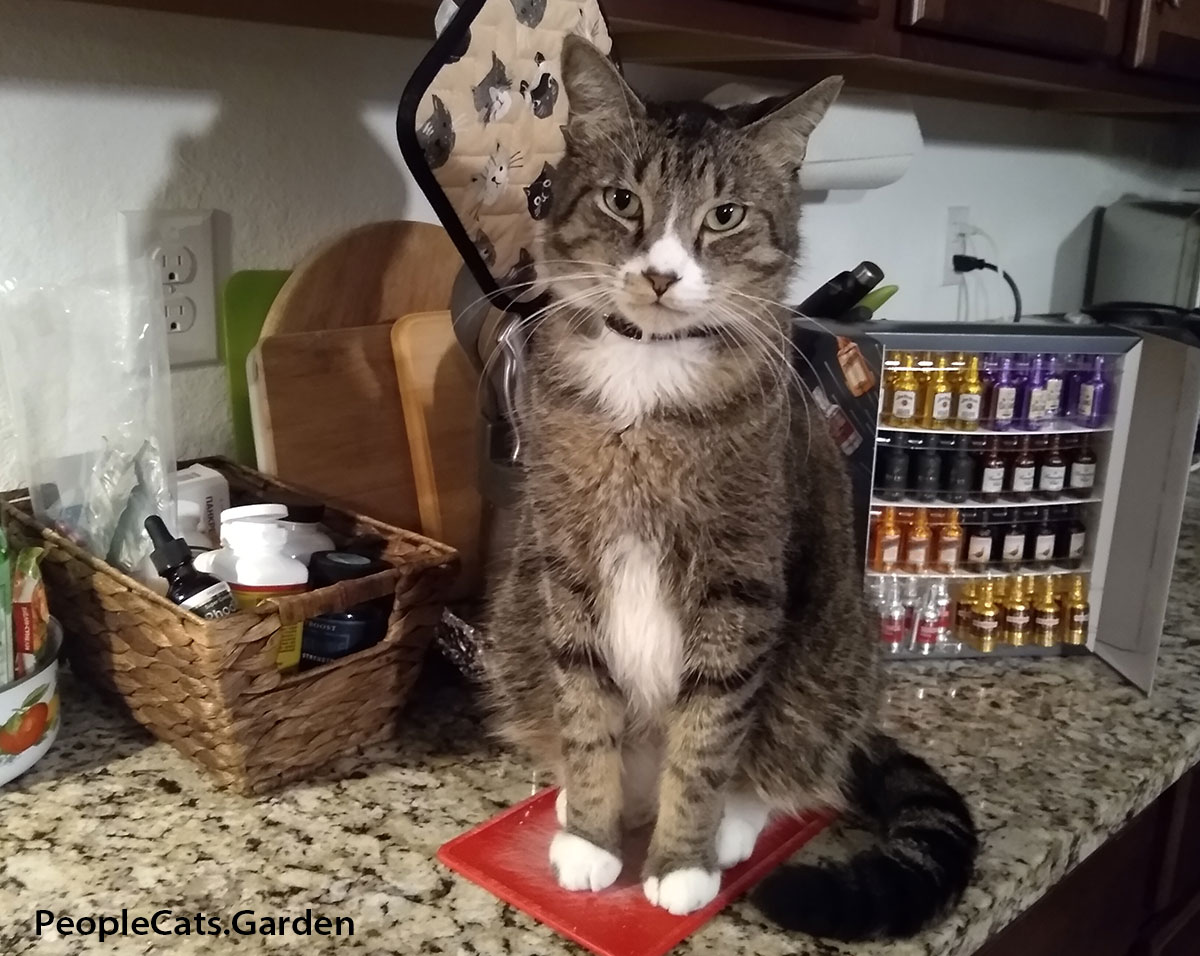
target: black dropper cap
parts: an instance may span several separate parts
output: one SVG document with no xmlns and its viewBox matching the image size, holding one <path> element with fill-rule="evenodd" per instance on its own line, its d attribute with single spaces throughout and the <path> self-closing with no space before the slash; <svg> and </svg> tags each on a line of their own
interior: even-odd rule
<svg viewBox="0 0 1200 956">
<path fill-rule="evenodd" d="M 144 522 L 145 528 L 155 548 L 151 555 L 151 559 L 157 571 L 165 577 L 167 571 L 189 564 L 191 560 L 190 548 L 184 539 L 172 537 L 161 517 L 157 515 L 149 515 Z"/>
</svg>

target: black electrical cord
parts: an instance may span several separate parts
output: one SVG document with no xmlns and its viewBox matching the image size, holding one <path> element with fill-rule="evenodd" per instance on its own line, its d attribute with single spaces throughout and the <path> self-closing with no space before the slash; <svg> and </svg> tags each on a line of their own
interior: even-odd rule
<svg viewBox="0 0 1200 956">
<path fill-rule="evenodd" d="M 961 274 L 986 269 L 998 273 L 1006 282 L 1010 288 L 1013 296 L 1015 311 L 1015 322 L 1019 322 L 1022 316 L 1022 300 L 1017 284 L 1010 274 L 996 265 L 983 259 L 965 255 L 953 255 L 952 260 L 953 268 L 956 273 Z"/>
</svg>

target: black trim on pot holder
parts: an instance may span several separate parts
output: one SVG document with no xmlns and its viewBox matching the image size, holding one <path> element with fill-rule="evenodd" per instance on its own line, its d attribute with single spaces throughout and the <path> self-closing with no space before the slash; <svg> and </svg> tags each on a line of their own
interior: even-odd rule
<svg viewBox="0 0 1200 956">
<path fill-rule="evenodd" d="M 417 112 L 424 96 L 442 68 L 452 62 L 452 55 L 468 35 L 471 25 L 488 0 L 463 0 L 458 11 L 414 70 L 401 95 L 396 118 L 397 141 L 402 155 L 416 183 L 427 199 L 481 290 L 500 309 L 528 315 L 545 304 L 547 295 L 531 301 L 514 300 L 502 290 L 431 169 L 417 138 Z M 611 38 L 611 29 L 606 13 L 597 5 L 600 17 Z M 609 58 L 620 65 L 611 50 Z"/>
</svg>

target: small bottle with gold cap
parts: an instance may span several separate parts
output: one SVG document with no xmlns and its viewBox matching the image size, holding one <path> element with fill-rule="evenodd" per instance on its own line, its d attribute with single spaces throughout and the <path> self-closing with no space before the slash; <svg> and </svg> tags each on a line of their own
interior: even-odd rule
<svg viewBox="0 0 1200 956">
<path fill-rule="evenodd" d="M 995 579 L 987 578 L 982 581 L 980 594 L 972 609 L 971 634 L 970 644 L 983 653 L 991 653 L 995 648 L 1001 627 L 1001 611 L 995 600 Z"/>
<path fill-rule="evenodd" d="M 877 571 L 888 572 L 896 570 L 901 560 L 902 533 L 897 520 L 896 508 L 885 506 L 876 533 L 874 559 L 874 566 Z"/>
<path fill-rule="evenodd" d="M 931 562 L 932 542 L 932 530 L 929 524 L 927 509 L 916 509 L 915 518 L 906 535 L 904 553 L 904 564 L 907 570 L 916 573 L 921 573 L 927 571 Z"/>
<path fill-rule="evenodd" d="M 954 573 L 958 568 L 962 552 L 964 534 L 959 519 L 959 509 L 949 509 L 945 512 L 944 521 L 938 528 L 935 566 L 937 570 L 947 573 Z"/>
<path fill-rule="evenodd" d="M 1053 577 L 1047 576 L 1040 580 L 1040 588 L 1032 606 L 1033 622 L 1032 636 L 1035 643 L 1042 647 L 1049 648 L 1056 646 L 1061 640 L 1061 623 L 1062 617 L 1055 591 Z"/>
<path fill-rule="evenodd" d="M 993 586 L 993 597 L 997 604 L 1003 606 L 1005 602 L 1011 581 L 1011 578 L 1004 576 L 999 576 L 990 579 Z"/>
<path fill-rule="evenodd" d="M 975 579 L 969 579 L 962 584 L 957 594 L 953 631 L 956 639 L 961 642 L 969 642 L 972 636 L 971 627 L 973 616 L 973 606 L 978 597 L 978 589 Z"/>
<path fill-rule="evenodd" d="M 1023 576 L 1016 576 L 1011 583 L 1004 601 L 1003 632 L 1003 641 L 1014 647 L 1021 647 L 1029 643 L 1032 620 L 1028 589 L 1032 584 L 1031 580 Z"/>
<path fill-rule="evenodd" d="M 1089 632 L 1090 606 L 1088 602 L 1085 582 L 1082 576 L 1076 575 L 1071 578 L 1069 588 L 1063 599 L 1063 642 L 1070 645 L 1082 645 L 1087 643 Z"/>
<path fill-rule="evenodd" d="M 968 361 L 965 353 L 960 351 L 952 354 L 949 360 L 949 378 L 952 385 L 956 392 L 957 392 L 963 380 Z"/>
<path fill-rule="evenodd" d="M 920 380 L 916 373 L 916 361 L 912 353 L 904 353 L 893 377 L 889 398 L 890 404 L 888 408 L 890 425 L 901 427 L 911 427 L 917 423 L 918 403 L 920 388 Z"/>
<path fill-rule="evenodd" d="M 973 431 L 978 429 L 982 415 L 985 386 L 980 374 L 980 360 L 978 355 L 972 355 L 961 376 L 957 391 L 955 410 L 956 427 L 961 430 Z"/>
<path fill-rule="evenodd" d="M 937 357 L 935 365 L 931 372 L 927 375 L 922 405 L 921 423 L 924 427 L 938 430 L 949 427 L 953 418 L 954 391 L 950 376 L 947 356 L 942 354 Z"/>
</svg>

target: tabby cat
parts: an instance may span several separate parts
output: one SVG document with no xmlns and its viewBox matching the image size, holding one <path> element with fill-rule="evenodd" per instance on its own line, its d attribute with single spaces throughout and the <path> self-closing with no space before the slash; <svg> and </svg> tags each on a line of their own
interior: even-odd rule
<svg viewBox="0 0 1200 956">
<path fill-rule="evenodd" d="M 562 788 L 549 861 L 565 889 L 602 891 L 619 877 L 622 830 L 654 822 L 642 884 L 649 901 L 678 915 L 704 907 L 718 892 L 721 870 L 748 858 L 769 816 L 826 805 L 860 814 L 879 832 L 874 847 L 842 864 L 786 866 L 767 880 L 756 896 L 767 915 L 787 927 L 845 940 L 912 935 L 959 899 L 972 871 L 977 836 L 963 799 L 931 767 L 877 731 L 879 676 L 853 537 L 848 476 L 820 415 L 811 413 L 790 372 L 786 313 L 779 305 L 798 253 L 799 187 L 796 173 L 809 136 L 841 88 L 832 78 L 793 98 L 723 111 L 701 104 L 663 105 L 641 101 L 595 48 L 573 36 L 564 46 L 562 76 L 569 103 L 566 155 L 556 172 L 541 256 L 554 304 L 529 320 L 528 386 L 521 423 L 527 449 L 527 474 L 513 561 L 492 595 L 493 649 L 487 663 L 491 700 L 500 734 L 557 772 Z"/>
</svg>

